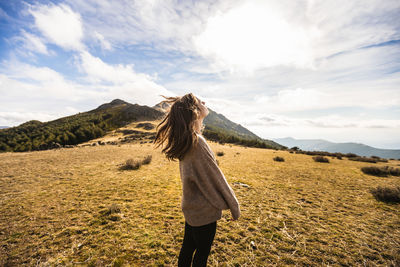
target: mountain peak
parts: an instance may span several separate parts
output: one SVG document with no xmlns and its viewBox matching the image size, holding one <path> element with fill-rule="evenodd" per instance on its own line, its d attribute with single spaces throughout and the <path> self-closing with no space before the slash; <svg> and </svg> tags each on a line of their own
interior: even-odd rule
<svg viewBox="0 0 400 267">
<path fill-rule="evenodd" d="M 107 103 L 100 105 L 97 109 L 97 110 L 102 109 L 108 108 L 111 107 L 120 105 L 129 104 L 129 103 L 120 99 L 115 99 L 110 102 L 111 103 Z"/>
<path fill-rule="evenodd" d="M 164 113 L 168 111 L 168 110 L 171 106 L 172 105 L 166 102 L 161 101 L 161 102 L 153 106 L 153 108 L 160 111 Z"/>
<path fill-rule="evenodd" d="M 115 105 L 128 104 L 127 102 L 120 99 L 116 99 L 112 100 L 109 104 L 111 105 Z"/>
</svg>

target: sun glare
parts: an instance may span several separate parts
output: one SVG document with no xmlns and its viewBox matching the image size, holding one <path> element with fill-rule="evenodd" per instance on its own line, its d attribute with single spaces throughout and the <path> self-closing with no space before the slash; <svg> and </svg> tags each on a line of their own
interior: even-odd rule
<svg viewBox="0 0 400 267">
<path fill-rule="evenodd" d="M 218 66 L 231 69 L 231 71 L 239 70 L 247 72 L 251 72 L 259 68 L 268 67 L 279 65 L 290 65 L 298 67 L 309 67 L 312 63 L 312 53 L 310 41 L 313 33 L 300 25 L 295 25 L 288 22 L 281 14 L 277 7 L 259 3 L 245 3 L 223 14 L 221 13 L 209 19 L 205 30 L 198 36 L 194 37 L 194 41 L 199 53 L 205 56 L 213 58 Z"/>
</svg>

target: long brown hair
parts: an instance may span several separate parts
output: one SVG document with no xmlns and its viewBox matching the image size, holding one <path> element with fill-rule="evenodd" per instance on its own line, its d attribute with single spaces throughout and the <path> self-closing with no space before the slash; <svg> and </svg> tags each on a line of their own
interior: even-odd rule
<svg viewBox="0 0 400 267">
<path fill-rule="evenodd" d="M 198 100 L 191 92 L 181 97 L 167 97 L 163 96 L 166 100 L 161 102 L 172 103 L 172 104 L 164 119 L 159 123 L 156 129 L 157 131 L 156 136 L 153 142 L 157 148 L 165 142 L 168 144 L 161 151 L 165 153 L 168 160 L 173 160 L 177 159 L 182 160 L 185 154 L 198 142 L 196 133 L 194 129 L 195 125 L 195 121 L 199 118 L 199 107 Z"/>
</svg>

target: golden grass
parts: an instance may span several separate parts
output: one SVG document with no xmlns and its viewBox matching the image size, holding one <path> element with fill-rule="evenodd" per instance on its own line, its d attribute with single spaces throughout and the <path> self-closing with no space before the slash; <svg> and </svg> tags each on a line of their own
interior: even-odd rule
<svg viewBox="0 0 400 267">
<path fill-rule="evenodd" d="M 127 144 L 119 146 L 114 145 L 81 147 L 44 151 L 0 154 L 0 265 L 83 266 L 177 266 L 177 260 L 184 232 L 184 218 L 180 208 L 181 190 L 178 162 L 168 162 L 158 149 L 149 144 Z M 241 205 L 241 216 L 238 221 L 232 221 L 229 210 L 223 210 L 223 218 L 217 222 L 217 231 L 208 262 L 210 266 L 282 266 L 286 265 L 317 266 L 324 265 L 395 266 L 400 264 L 400 204 L 387 204 L 374 199 L 368 189 L 378 186 L 400 185 L 400 177 L 376 177 L 363 174 L 359 168 L 369 164 L 332 158 L 328 164 L 315 163 L 311 156 L 271 150 L 224 145 L 209 142 L 214 152 L 223 151 L 224 155 L 218 158 L 220 167 L 234 190 Z M 148 155 L 152 155 L 151 163 L 133 171 L 120 170 L 118 166 L 130 158 L 141 160 Z M 374 165 L 399 165 L 398 160 Z M 277 162 L 272 159 L 276 156 L 284 157 L 285 162 Z M 234 184 L 234 182 L 249 184 L 249 188 Z"/>
</svg>

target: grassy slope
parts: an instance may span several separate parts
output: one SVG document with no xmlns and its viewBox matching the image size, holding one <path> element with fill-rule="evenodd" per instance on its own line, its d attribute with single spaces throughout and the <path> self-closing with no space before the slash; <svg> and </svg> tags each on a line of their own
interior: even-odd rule
<svg viewBox="0 0 400 267">
<path fill-rule="evenodd" d="M 70 265 L 77 262 L 85 262 L 81 265 L 103 266 L 113 262 L 117 267 L 119 262 L 124 266 L 176 266 L 184 231 L 184 218 L 180 209 L 181 187 L 177 162 L 168 162 L 158 149 L 154 150 L 152 145 L 136 143 L 117 146 L 93 146 L 45 151 L 0 154 L 0 265 L 36 265 L 55 264 Z M 218 158 L 221 168 L 235 192 L 241 205 L 242 215 L 238 221 L 231 221 L 231 213 L 227 210 L 223 211 L 223 217 L 217 224 L 217 231 L 209 259 L 210 266 L 221 266 L 312 265 L 389 265 L 395 262 L 400 263 L 400 204 L 394 205 L 377 202 L 367 190 L 378 185 L 400 185 L 399 177 L 379 178 L 363 174 L 358 168 L 369 164 L 353 161 L 332 159 L 330 164 L 315 163 L 310 156 L 279 151 L 223 145 L 209 142 L 214 152 L 224 151 L 225 155 Z M 131 157 L 140 159 L 149 154 L 153 155 L 153 162 L 136 171 L 120 171 L 117 167 Z M 121 212 L 116 214 L 121 220 L 112 221 L 110 216 L 100 214 L 114 203 L 121 207 Z M 286 162 L 276 162 L 271 159 L 275 156 L 285 157 Z M 251 189 L 232 184 L 237 181 L 249 184 Z M 251 249 L 250 241 L 255 241 L 257 249 Z M 399 165 L 399 161 L 390 161 L 389 165 Z"/>
</svg>

